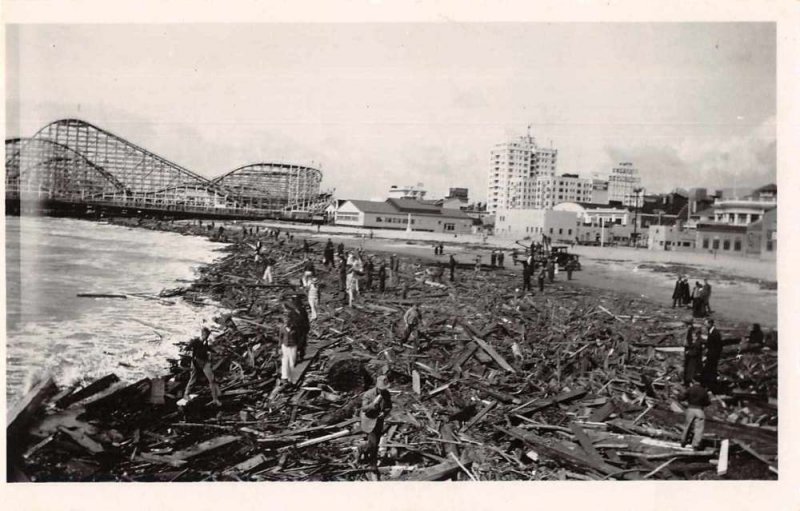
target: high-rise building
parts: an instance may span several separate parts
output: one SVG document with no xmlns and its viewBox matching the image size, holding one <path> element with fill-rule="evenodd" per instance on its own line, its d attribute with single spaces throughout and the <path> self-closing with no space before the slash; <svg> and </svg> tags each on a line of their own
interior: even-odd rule
<svg viewBox="0 0 800 511">
<path fill-rule="evenodd" d="M 608 197 L 608 201 L 618 201 L 627 206 L 635 206 L 638 200 L 641 206 L 641 200 L 636 197 L 641 197 L 644 191 L 641 185 L 641 179 L 637 170 L 631 162 L 623 162 L 612 168 L 609 176 Z"/>
<path fill-rule="evenodd" d="M 540 177 L 555 177 L 557 162 L 557 149 L 540 147 L 529 133 L 515 141 L 498 144 L 491 150 L 488 186 L 487 208 L 490 213 L 494 213 L 499 209 L 531 209 L 535 207 L 536 180 Z"/>
<path fill-rule="evenodd" d="M 468 188 L 454 188 L 449 188 L 449 195 L 445 198 L 457 198 L 462 199 L 465 201 L 469 201 L 469 192 Z"/>
</svg>

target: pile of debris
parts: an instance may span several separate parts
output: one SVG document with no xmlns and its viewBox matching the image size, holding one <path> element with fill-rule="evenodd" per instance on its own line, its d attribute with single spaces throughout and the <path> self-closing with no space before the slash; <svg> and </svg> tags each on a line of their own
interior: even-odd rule
<svg viewBox="0 0 800 511">
<path fill-rule="evenodd" d="M 189 373 L 188 359 L 174 360 L 168 375 L 124 384 L 111 375 L 81 389 L 57 389 L 50 379 L 42 381 L 9 415 L 9 438 L 15 438 L 10 476 L 40 481 L 365 480 L 371 472 L 357 462 L 357 449 L 365 440 L 358 421 L 361 393 L 374 385 L 377 374 L 387 374 L 394 405 L 381 438 L 379 471 L 382 480 L 442 480 L 777 479 L 777 352 L 766 350 L 740 353 L 738 344 L 748 325 L 725 325 L 719 387 L 706 411 L 706 448 L 698 451 L 680 445 L 684 411 L 677 398 L 681 391 L 686 314 L 631 296 L 581 286 L 579 280 L 547 283 L 544 293 L 523 294 L 515 288 L 522 282 L 520 268 L 458 267 L 455 281 L 431 280 L 430 262 L 401 258 L 400 274 L 384 293 L 367 291 L 349 308 L 335 270 L 316 264 L 322 291 L 321 315 L 312 325 L 306 357 L 293 371 L 291 387 L 276 387 L 281 365 L 278 338 L 280 297 L 288 292 L 303 292 L 299 282 L 303 259 L 302 242 L 240 227 L 226 231 L 228 256 L 204 269 L 195 284 L 172 292 L 200 305 L 209 296 L 232 312 L 217 322 L 228 327 L 211 349 L 214 371 L 222 391 L 222 409 L 209 406 L 209 392 L 202 379 L 194 386 L 198 397 L 178 407 Z M 395 340 L 394 329 L 407 307 L 419 303 L 424 319 L 419 350 Z M 258 239 L 278 259 L 275 284 L 263 284 L 253 248 Z M 189 233 L 211 232 L 204 226 L 166 223 L 159 227 Z M 310 244 L 309 258 L 321 261 L 322 243 Z"/>
</svg>

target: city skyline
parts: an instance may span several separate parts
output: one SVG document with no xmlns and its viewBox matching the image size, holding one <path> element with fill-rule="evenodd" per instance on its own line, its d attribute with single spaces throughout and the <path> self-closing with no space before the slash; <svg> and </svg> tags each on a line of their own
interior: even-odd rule
<svg viewBox="0 0 800 511">
<path fill-rule="evenodd" d="M 746 190 L 775 181 L 775 29 L 773 24 L 478 24 L 382 25 L 90 26 L 10 26 L 8 32 L 7 136 L 29 136 L 46 123 L 73 116 L 112 131 L 208 178 L 260 160 L 321 165 L 324 188 L 336 187 L 338 196 L 368 199 L 385 194 L 391 184 L 425 183 L 432 196 L 444 196 L 450 187 L 467 187 L 473 201 L 486 201 L 485 173 L 492 145 L 525 134 L 528 124 L 540 144 L 559 149 L 557 174 L 576 173 L 584 177 L 605 172 L 620 161 L 633 161 L 649 192 L 668 191 L 673 188 L 737 186 Z"/>
</svg>

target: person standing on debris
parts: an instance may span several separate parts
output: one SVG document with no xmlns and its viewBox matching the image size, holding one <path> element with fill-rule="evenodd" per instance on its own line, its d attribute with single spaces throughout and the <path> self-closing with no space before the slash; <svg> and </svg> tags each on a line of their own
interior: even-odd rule
<svg viewBox="0 0 800 511">
<path fill-rule="evenodd" d="M 702 355 L 703 347 L 699 339 L 695 339 L 695 332 L 691 321 L 687 321 L 688 327 L 684 349 L 684 370 L 683 379 L 684 385 L 688 387 L 699 375 L 702 365 Z"/>
<path fill-rule="evenodd" d="M 437 256 L 439 255 L 439 246 L 438 244 L 434 244 L 434 255 Z"/>
<path fill-rule="evenodd" d="M 419 327 L 422 321 L 422 316 L 418 305 L 414 304 L 406 311 L 400 323 L 398 330 L 398 341 L 401 343 L 406 343 L 413 334 L 414 340 L 414 347 L 417 352 L 419 349 Z"/>
<path fill-rule="evenodd" d="M 390 274 L 389 276 L 391 285 L 396 287 L 399 283 L 399 276 L 400 263 L 399 259 L 396 254 L 392 254 L 390 261 Z"/>
<path fill-rule="evenodd" d="M 344 246 L 342 242 L 340 242 L 337 247 L 337 254 L 340 258 L 344 256 Z"/>
<path fill-rule="evenodd" d="M 310 327 L 309 315 L 304 306 L 300 295 L 294 295 L 291 301 L 291 306 L 292 310 L 297 316 L 297 324 L 299 331 L 297 349 L 297 361 L 302 361 L 305 357 L 305 355 Z"/>
<path fill-rule="evenodd" d="M 346 260 L 343 255 L 339 255 L 339 264 L 338 268 L 339 272 L 339 291 L 346 291 L 347 267 Z"/>
<path fill-rule="evenodd" d="M 275 261 L 271 253 L 269 253 L 264 257 L 265 264 L 265 268 L 264 272 L 261 279 L 265 281 L 269 284 L 273 284 L 273 270 Z"/>
<path fill-rule="evenodd" d="M 547 262 L 547 273 L 549 282 L 552 283 L 554 282 L 555 270 L 555 263 L 553 258 L 549 258 Z"/>
<path fill-rule="evenodd" d="M 480 272 L 481 270 L 481 257 L 480 255 L 476 255 L 475 262 L 475 272 L 476 274 Z"/>
<path fill-rule="evenodd" d="M 544 291 L 544 287 L 546 275 L 546 270 L 544 265 L 538 275 L 537 279 L 540 292 L 541 293 L 545 292 Z"/>
<path fill-rule="evenodd" d="M 492 250 L 490 256 L 490 266 L 491 268 L 495 268 L 497 260 L 497 255 L 495 250 Z"/>
<path fill-rule="evenodd" d="M 705 317 L 704 289 L 698 281 L 695 286 L 692 293 L 692 300 L 693 316 L 696 318 Z"/>
<path fill-rule="evenodd" d="M 366 443 L 359 449 L 359 461 L 368 465 L 378 475 L 378 451 L 385 418 L 392 409 L 391 397 L 388 388 L 388 383 L 386 375 L 379 375 L 376 380 L 376 386 L 362 394 L 360 421 L 361 431 L 367 435 Z"/>
<path fill-rule="evenodd" d="M 755 323 L 752 327 L 747 338 L 744 341 L 742 348 L 740 348 L 740 352 L 745 350 L 752 351 L 760 350 L 764 345 L 764 341 L 765 337 L 759 323 Z"/>
<path fill-rule="evenodd" d="M 522 288 L 523 292 L 531 291 L 530 276 L 531 278 L 531 269 L 527 261 L 522 261 L 522 274 L 523 284 Z"/>
<path fill-rule="evenodd" d="M 706 359 L 703 367 L 702 376 L 702 380 L 705 385 L 710 388 L 716 384 L 718 376 L 718 365 L 721 357 L 723 345 L 720 333 L 716 327 L 713 319 L 707 319 L 706 323 L 708 330 L 706 342 Z"/>
<path fill-rule="evenodd" d="M 307 239 L 303 239 L 303 243 L 302 248 L 304 254 L 307 255 L 310 249 Z"/>
<path fill-rule="evenodd" d="M 688 443 L 690 435 L 692 436 L 691 443 L 693 450 L 697 451 L 701 450 L 704 429 L 705 417 L 704 408 L 710 404 L 708 392 L 700 383 L 694 383 L 680 396 L 680 400 L 687 401 L 688 405 L 686 412 L 686 421 L 683 430 L 681 445 L 682 448 Z"/>
<path fill-rule="evenodd" d="M 372 291 L 373 276 L 374 268 L 374 264 L 372 256 L 368 256 L 366 261 L 364 264 L 365 282 L 365 286 L 368 291 Z"/>
<path fill-rule="evenodd" d="M 334 256 L 334 247 L 332 242 L 329 237 L 324 248 L 323 255 L 324 260 L 323 264 L 327 267 L 330 266 L 335 267 Z"/>
<path fill-rule="evenodd" d="M 222 406 L 219 398 L 220 392 L 214 377 L 213 371 L 209 357 L 209 341 L 210 329 L 204 326 L 201 331 L 201 337 L 192 339 L 189 344 L 188 347 L 191 352 L 191 368 L 190 377 L 185 388 L 184 395 L 184 399 L 189 400 L 190 391 L 197 379 L 199 373 L 203 373 L 208 381 L 212 399 L 212 403 L 217 406 Z"/>
<path fill-rule="evenodd" d="M 502 268 L 504 268 L 504 253 L 501 249 L 499 252 L 498 250 L 497 258 L 498 266 Z"/>
<path fill-rule="evenodd" d="M 357 279 L 354 268 L 351 266 L 347 268 L 346 279 L 346 288 L 348 300 L 348 304 L 351 308 L 353 306 L 354 298 L 357 291 Z"/>
<path fill-rule="evenodd" d="M 453 255 L 454 254 L 450 254 L 449 259 L 450 281 L 453 282 L 454 280 L 454 274 L 457 263 Z"/>
<path fill-rule="evenodd" d="M 297 360 L 297 352 L 302 330 L 299 315 L 293 308 L 290 300 L 287 297 L 282 303 L 284 314 L 284 321 L 280 333 L 281 363 L 281 373 L 279 386 L 283 386 L 289 383 L 291 377 Z"/>
<path fill-rule="evenodd" d="M 691 291 L 689 281 L 687 276 L 684 276 L 682 280 L 682 306 L 686 306 L 690 305 L 692 300 L 691 297 Z"/>
<path fill-rule="evenodd" d="M 313 321 L 317 319 L 318 315 L 317 310 L 319 306 L 319 287 L 318 280 L 316 276 L 312 276 L 309 281 L 307 287 L 307 294 L 309 306 L 311 311 L 310 320 Z"/>
<path fill-rule="evenodd" d="M 682 276 L 679 275 L 675 283 L 674 292 L 673 290 L 672 299 L 673 301 L 672 308 L 675 308 L 678 303 L 680 302 L 682 294 Z"/>
<path fill-rule="evenodd" d="M 385 291 L 385 286 L 387 274 L 386 273 L 387 269 L 386 268 L 386 263 L 384 259 L 381 259 L 378 269 L 379 292 L 384 293 Z"/>
<path fill-rule="evenodd" d="M 441 242 L 439 245 L 439 255 L 443 255 L 444 253 L 444 246 Z"/>
</svg>

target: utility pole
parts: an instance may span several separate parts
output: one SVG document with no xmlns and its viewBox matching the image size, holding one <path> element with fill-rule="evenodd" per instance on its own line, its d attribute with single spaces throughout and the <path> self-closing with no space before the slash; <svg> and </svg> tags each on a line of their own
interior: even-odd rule
<svg viewBox="0 0 800 511">
<path fill-rule="evenodd" d="M 634 247 L 638 249 L 638 234 L 637 230 L 638 224 L 638 211 L 639 195 L 643 188 L 634 188 L 633 191 L 635 195 L 634 214 L 635 214 L 634 225 L 633 239 Z"/>
</svg>

